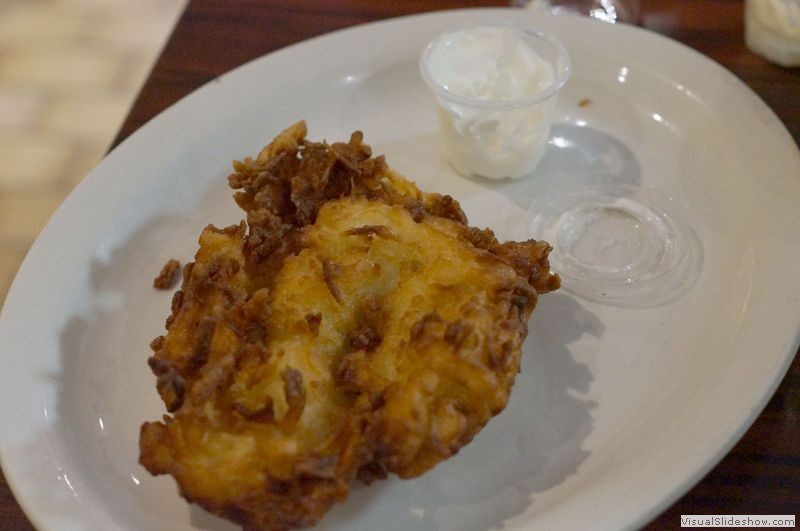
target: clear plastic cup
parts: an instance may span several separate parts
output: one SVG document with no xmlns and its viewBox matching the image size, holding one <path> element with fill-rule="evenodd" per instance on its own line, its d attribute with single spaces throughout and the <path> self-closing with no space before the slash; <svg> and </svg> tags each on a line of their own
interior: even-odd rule
<svg viewBox="0 0 800 531">
<path fill-rule="evenodd" d="M 550 266 L 561 275 L 563 289 L 598 303 L 633 308 L 655 307 L 673 301 L 688 292 L 699 278 L 703 265 L 703 249 L 701 241 L 683 210 L 672 198 L 653 188 L 639 185 L 599 185 L 584 181 L 571 188 L 546 192 L 535 198 L 529 209 L 526 228 L 528 236 L 551 243 Z"/>
<path fill-rule="evenodd" d="M 532 174 L 544 153 L 554 115 L 557 95 L 568 79 L 571 71 L 570 58 L 564 46 L 551 35 L 510 24 L 499 23 L 474 26 L 453 30 L 440 35 L 427 46 L 420 59 L 421 75 L 436 97 L 441 136 L 445 155 L 460 174 L 495 179 L 516 179 Z"/>
</svg>

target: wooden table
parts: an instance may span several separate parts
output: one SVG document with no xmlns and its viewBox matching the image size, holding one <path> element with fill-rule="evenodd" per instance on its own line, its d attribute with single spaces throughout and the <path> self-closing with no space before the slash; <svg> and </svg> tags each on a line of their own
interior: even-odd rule
<svg viewBox="0 0 800 531">
<path fill-rule="evenodd" d="M 366 0 L 192 0 L 181 18 L 120 131 L 115 145 L 164 109 L 196 88 L 246 61 L 310 37 L 353 25 L 410 13 L 460 7 L 503 6 L 508 2 L 453 0 L 405 0 L 397 2 Z M 796 358 L 776 393 L 752 427 L 724 459 L 697 485 L 649 525 L 648 529 L 678 528 L 680 514 L 795 514 L 800 512 L 800 356 Z M 774 66 L 748 51 L 743 42 L 743 2 L 738 0 L 643 0 L 642 26 L 678 40 L 698 50 L 728 68 L 760 95 L 782 120 L 796 140 L 800 144 L 800 69 L 788 70 Z M 0 529 L 29 529 L 30 525 L 0 476 Z"/>
</svg>

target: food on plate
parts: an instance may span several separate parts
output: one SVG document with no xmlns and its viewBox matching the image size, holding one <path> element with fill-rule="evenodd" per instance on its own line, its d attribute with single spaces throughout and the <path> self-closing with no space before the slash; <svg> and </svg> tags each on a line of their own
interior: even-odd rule
<svg viewBox="0 0 800 531">
<path fill-rule="evenodd" d="M 162 268 L 158 276 L 153 280 L 153 286 L 157 289 L 161 289 L 163 290 L 170 289 L 175 281 L 178 272 L 180 268 L 180 262 L 175 259 L 169 259 Z"/>
<path fill-rule="evenodd" d="M 185 498 L 248 528 L 285 529 L 314 525 L 336 501 L 344 500 L 354 478 L 369 483 L 393 473 L 405 479 L 418 476 L 459 451 L 505 406 L 520 363 L 521 347 L 538 294 L 557 289 L 560 278 L 550 271 L 547 258 L 550 247 L 545 241 L 499 242 L 490 230 L 471 228 L 457 202 L 449 196 L 424 192 L 388 167 L 383 157 L 374 157 L 358 131 L 345 144 L 306 141 L 306 125 L 301 121 L 280 134 L 254 158 L 235 163 L 229 181 L 248 220 L 223 229 L 209 225 L 201 234 L 195 261 L 185 266 L 182 286 L 173 299 L 166 335 L 154 339 L 149 364 L 157 378 L 156 387 L 169 413 L 159 422 L 145 422 L 140 431 L 140 462 L 153 474 L 172 474 Z"/>
</svg>

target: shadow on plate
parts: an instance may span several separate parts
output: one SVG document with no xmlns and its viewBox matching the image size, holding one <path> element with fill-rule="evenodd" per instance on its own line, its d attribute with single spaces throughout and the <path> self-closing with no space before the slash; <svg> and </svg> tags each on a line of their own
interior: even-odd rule
<svg viewBox="0 0 800 531">
<path fill-rule="evenodd" d="M 572 359 L 569 345 L 586 335 L 599 338 L 605 332 L 602 323 L 568 294 L 554 293 L 542 297 L 529 325 L 530 329 L 523 356 L 522 368 L 505 411 L 490 421 L 474 440 L 456 455 L 420 477 L 409 480 L 390 479 L 367 487 L 355 486 L 347 501 L 335 507 L 317 527 L 322 530 L 346 529 L 367 531 L 376 528 L 377 521 L 381 529 L 460 531 L 503 528 L 504 521 L 535 510 L 536 495 L 559 485 L 576 472 L 589 453 L 581 447 L 594 426 L 590 412 L 596 403 L 577 397 L 587 392 L 593 377 L 587 366 Z"/>
<path fill-rule="evenodd" d="M 140 413 L 159 401 L 145 360 L 150 354 L 146 340 L 140 345 L 133 338 L 150 333 L 151 323 L 142 323 L 142 318 L 129 314 L 130 308 L 146 298 L 165 299 L 156 310 L 160 316 L 166 317 L 171 293 L 156 293 L 151 286 L 155 257 L 164 247 L 174 225 L 186 221 L 175 217 L 160 217 L 145 224 L 119 244 L 99 247 L 91 262 L 88 283 L 91 289 L 85 309 L 67 319 L 60 332 L 59 341 L 61 369 L 59 373 L 41 375 L 56 382 L 55 410 L 49 415 L 54 424 L 27 449 L 32 459 L 51 461 L 57 480 L 52 482 L 53 492 L 44 495 L 65 521 L 85 522 L 89 513 L 80 507 L 94 499 L 101 500 L 107 514 L 121 525 L 135 525 L 140 528 L 157 528 L 160 512 L 168 510 L 170 500 L 157 492 L 149 492 L 142 485 L 153 484 L 146 471 L 138 465 L 138 427 L 145 419 Z M 137 343 L 136 350 L 128 346 Z"/>
<path fill-rule="evenodd" d="M 496 190 L 504 195 L 516 205 L 527 210 L 537 195 L 545 191 L 551 192 L 555 189 L 567 191 L 587 186 L 596 187 L 638 186 L 641 182 L 642 172 L 639 161 L 628 146 L 613 136 L 588 126 L 581 127 L 566 123 L 557 123 L 552 126 L 545 154 L 532 175 L 516 180 L 507 179 L 498 181 L 477 177 L 469 178 L 478 183 Z"/>
<path fill-rule="evenodd" d="M 544 196 L 573 193 L 587 187 L 616 187 L 635 188 L 641 186 L 642 170 L 639 161 L 628 146 L 613 136 L 588 126 L 581 127 L 567 123 L 559 123 L 552 127 L 545 155 L 533 175 L 517 180 L 493 180 L 477 177 L 464 178 L 457 174 L 442 154 L 436 130 L 376 144 L 374 153 L 385 153 L 390 166 L 412 180 L 421 181 L 425 190 L 453 194 L 467 214 L 472 225 L 490 227 L 500 239 L 524 240 L 533 237 L 528 226 L 527 213 L 534 201 Z"/>
</svg>

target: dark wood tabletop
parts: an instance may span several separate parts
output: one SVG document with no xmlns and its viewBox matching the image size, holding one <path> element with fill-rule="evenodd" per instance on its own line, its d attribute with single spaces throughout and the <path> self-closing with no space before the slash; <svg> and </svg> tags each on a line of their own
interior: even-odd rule
<svg viewBox="0 0 800 531">
<path fill-rule="evenodd" d="M 203 84 L 245 62 L 293 43 L 338 29 L 372 21 L 412 13 L 462 7 L 505 6 L 509 2 L 468 0 L 323 0 L 191 0 L 156 63 L 119 133 L 115 145 L 169 106 Z M 648 525 L 647 529 L 680 528 L 680 514 L 797 514 L 800 510 L 800 355 L 794 361 L 777 391 L 757 420 L 725 458 L 686 494 Z M 771 64 L 748 50 L 743 39 L 743 0 L 642 0 L 641 26 L 683 42 L 728 68 L 755 91 L 779 116 L 796 141 L 800 144 L 800 69 L 785 69 Z M 0 529 L 31 529 L 30 524 L 9 491 L 4 479 L 0 475 Z"/>
</svg>

